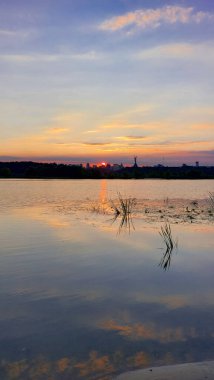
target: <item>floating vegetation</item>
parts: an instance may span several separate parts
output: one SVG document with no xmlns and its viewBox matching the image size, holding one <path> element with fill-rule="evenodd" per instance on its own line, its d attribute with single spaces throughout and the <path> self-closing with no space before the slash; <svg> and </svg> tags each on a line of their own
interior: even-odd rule
<svg viewBox="0 0 214 380">
<path fill-rule="evenodd" d="M 121 227 L 132 227 L 132 224 L 130 216 L 137 219 L 143 219 L 145 223 L 151 223 L 155 222 L 168 223 L 171 225 L 181 223 L 194 224 L 207 223 L 212 224 L 214 221 L 214 192 L 210 193 L 206 198 L 197 200 L 195 199 L 164 199 L 158 200 L 138 199 L 128 196 L 124 196 L 119 193 L 117 195 L 113 200 L 109 199 L 105 201 L 95 201 L 88 206 L 87 207 L 88 211 L 102 215 L 111 215 L 112 220 L 114 221 L 118 218 L 117 222 L 121 222 Z"/>
<path fill-rule="evenodd" d="M 171 263 L 172 253 L 175 248 L 177 249 L 177 240 L 174 239 L 172 235 L 171 227 L 169 223 L 167 223 L 163 226 L 161 226 L 161 229 L 159 233 L 162 238 L 165 245 L 165 252 L 159 264 L 159 266 L 160 266 L 165 270 L 169 269 Z"/>
<path fill-rule="evenodd" d="M 198 207 L 198 201 L 197 200 L 193 200 L 191 203 L 192 206 Z"/>
<path fill-rule="evenodd" d="M 107 205 L 108 204 L 104 203 L 99 204 L 95 203 L 90 206 L 90 211 L 94 213 L 101 214 L 106 214 L 107 212 Z"/>
</svg>

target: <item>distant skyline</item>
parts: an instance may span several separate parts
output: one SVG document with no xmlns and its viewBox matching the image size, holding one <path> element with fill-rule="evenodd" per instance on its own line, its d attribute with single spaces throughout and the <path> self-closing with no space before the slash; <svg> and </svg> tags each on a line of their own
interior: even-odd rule
<svg viewBox="0 0 214 380">
<path fill-rule="evenodd" d="M 214 7 L 214 2 L 207 0 L 167 0 L 39 0 L 35 1 L 23 0 L 0 0 L 1 9 L 0 16 L 0 98 L 0 135 L 1 139 L 0 152 L 0 160 L 23 160 L 69 162 L 105 162 L 132 164 L 134 156 L 138 156 L 139 165 L 153 165 L 159 163 L 168 165 L 195 164 L 196 160 L 202 165 L 214 165 Z"/>
</svg>

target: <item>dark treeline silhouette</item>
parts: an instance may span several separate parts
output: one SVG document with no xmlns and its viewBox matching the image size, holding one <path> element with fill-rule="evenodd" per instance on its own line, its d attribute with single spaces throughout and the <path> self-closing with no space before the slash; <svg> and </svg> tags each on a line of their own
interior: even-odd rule
<svg viewBox="0 0 214 380">
<path fill-rule="evenodd" d="M 175 179 L 214 179 L 214 166 L 207 167 L 203 166 L 197 167 L 184 165 L 180 167 L 166 167 L 162 166 L 146 167 L 125 167 L 119 170 L 115 171 L 110 167 L 100 167 L 86 168 L 81 165 L 71 165 L 51 163 L 41 163 L 29 161 L 23 161 L 19 162 L 15 161 L 16 162 L 0 162 L 0 178 L 57 178 L 84 179 L 99 179 L 103 178 L 116 179 L 129 179 L 136 178 L 134 179 L 152 178 Z"/>
</svg>

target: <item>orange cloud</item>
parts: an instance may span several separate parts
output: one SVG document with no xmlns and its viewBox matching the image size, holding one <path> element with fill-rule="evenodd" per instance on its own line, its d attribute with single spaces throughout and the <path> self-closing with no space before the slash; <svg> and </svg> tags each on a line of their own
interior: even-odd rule
<svg viewBox="0 0 214 380">
<path fill-rule="evenodd" d="M 162 120 L 156 121 L 156 116 L 152 114 L 146 115 L 148 120 L 142 123 L 142 116 L 149 111 L 156 113 L 155 107 L 151 105 L 142 104 L 131 108 L 123 113 L 115 115 L 110 122 L 99 126 L 95 124 L 95 129 L 90 129 L 86 130 L 88 117 L 86 114 L 65 112 L 62 112 L 54 116 L 48 126 L 44 126 L 42 130 L 27 135 L 5 139 L 2 143 L 1 150 L 1 155 L 31 158 L 48 157 L 67 157 L 72 156 L 85 158 L 84 157 L 88 156 L 100 157 L 105 154 L 105 159 L 122 155 L 142 155 L 142 159 L 146 155 L 151 157 L 172 155 L 177 154 L 183 155 L 187 152 L 200 152 L 211 151 L 213 148 L 212 137 L 213 125 L 211 121 L 194 124 L 191 120 L 185 121 L 185 111 L 171 116 L 171 120 Z M 209 138 L 204 135 L 204 129 L 209 129 Z M 206 109 L 202 109 L 202 114 L 201 118 L 203 119 Z M 212 114 L 211 110 L 207 107 L 211 116 Z M 85 139 L 87 133 L 90 138 Z M 154 117 L 154 121 L 150 120 Z"/>
<path fill-rule="evenodd" d="M 65 134 L 64 133 L 69 131 L 69 128 L 61 127 L 55 127 L 53 128 L 48 129 L 47 128 L 46 133 L 55 135 L 55 134 L 59 135 L 57 134 L 63 134 L 61 133 Z"/>
<path fill-rule="evenodd" d="M 99 26 L 101 30 L 116 31 L 130 26 L 139 28 L 144 29 L 151 28 L 155 28 L 159 27 L 164 24 L 171 24 L 180 23 L 185 24 L 190 22 L 199 23 L 205 20 L 213 19 L 213 15 L 207 12 L 195 12 L 193 7 L 171 6 L 165 6 L 165 7 L 153 9 L 142 9 L 131 12 L 118 16 L 109 19 L 105 21 Z"/>
<path fill-rule="evenodd" d="M 143 140 L 147 137 L 145 136 L 141 136 L 137 135 L 139 136 L 132 135 L 134 136 L 129 135 L 131 136 L 120 136 L 116 137 L 116 139 L 128 141 L 131 140 L 131 141 L 134 140 Z"/>
</svg>

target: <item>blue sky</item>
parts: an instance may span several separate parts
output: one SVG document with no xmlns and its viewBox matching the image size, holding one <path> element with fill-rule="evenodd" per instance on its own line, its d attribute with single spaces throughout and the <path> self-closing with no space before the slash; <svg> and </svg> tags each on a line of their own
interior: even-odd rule
<svg viewBox="0 0 214 380">
<path fill-rule="evenodd" d="M 124 0 L 81 0 L 1 1 L 0 26 L 0 78 L 1 82 L 0 95 L 1 99 L 0 106 L 1 115 L 0 126 L 2 144 L 0 152 L 0 159 L 20 159 L 61 160 L 78 162 L 106 160 L 112 162 L 122 161 L 132 162 L 134 154 L 138 156 L 141 163 L 151 164 L 163 161 L 169 164 L 192 163 L 198 160 L 203 164 L 214 164 L 214 130 L 213 126 L 214 114 L 213 78 L 214 52 L 214 3 L 209 0 L 202 1 Z"/>
</svg>

